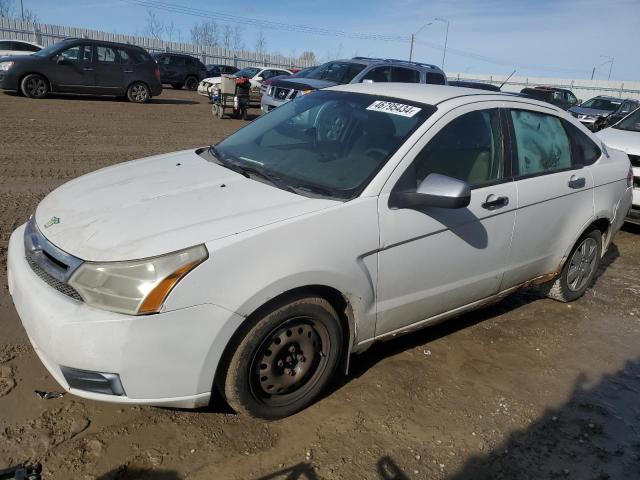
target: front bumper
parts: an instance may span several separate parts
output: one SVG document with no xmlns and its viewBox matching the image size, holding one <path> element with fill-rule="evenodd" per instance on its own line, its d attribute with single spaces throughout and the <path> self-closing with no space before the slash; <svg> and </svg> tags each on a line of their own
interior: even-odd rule
<svg viewBox="0 0 640 480">
<path fill-rule="evenodd" d="M 217 365 L 228 340 L 244 318 L 219 306 L 205 304 L 148 316 L 129 316 L 92 308 L 53 289 L 36 275 L 26 261 L 23 242 L 24 225 L 12 233 L 9 245 L 8 260 L 9 288 L 17 311 L 32 344 L 42 362 L 59 384 L 69 392 L 84 398 L 111 402 L 192 408 L 206 405 L 210 398 Z M 102 373 L 117 374 L 126 395 L 115 395 L 95 393 L 70 387 L 60 367 Z"/>
<path fill-rule="evenodd" d="M 273 97 L 269 96 L 265 93 L 261 98 L 261 111 L 265 114 L 290 100 L 280 100 Z"/>
<path fill-rule="evenodd" d="M 19 87 L 19 79 L 17 75 L 11 69 L 7 71 L 0 71 L 0 90 L 6 90 L 17 91 Z"/>
</svg>

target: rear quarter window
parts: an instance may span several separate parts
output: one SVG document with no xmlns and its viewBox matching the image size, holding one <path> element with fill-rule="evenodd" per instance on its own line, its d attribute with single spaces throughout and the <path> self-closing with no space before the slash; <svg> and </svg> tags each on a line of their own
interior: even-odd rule
<svg viewBox="0 0 640 480">
<path fill-rule="evenodd" d="M 572 141 L 574 163 L 587 166 L 591 165 L 597 161 L 601 156 L 602 152 L 598 145 L 590 139 L 587 135 L 574 125 L 569 122 L 565 122 L 565 127 Z"/>
<path fill-rule="evenodd" d="M 446 81 L 444 75 L 439 73 L 433 72 L 427 72 L 426 75 L 426 83 L 429 84 L 445 85 Z"/>
</svg>

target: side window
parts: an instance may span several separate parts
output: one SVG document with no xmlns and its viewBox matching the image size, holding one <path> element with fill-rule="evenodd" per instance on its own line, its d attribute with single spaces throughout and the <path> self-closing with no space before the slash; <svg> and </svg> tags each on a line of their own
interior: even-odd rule
<svg viewBox="0 0 640 480">
<path fill-rule="evenodd" d="M 416 180 L 416 188 L 430 173 L 437 173 L 468 182 L 473 188 L 491 183 L 503 178 L 504 148 L 502 125 L 499 111 L 495 109 L 480 111 L 476 111 L 465 114 L 453 120 L 438 132 L 417 156 L 413 164 Z"/>
<path fill-rule="evenodd" d="M 96 46 L 96 51 L 98 62 L 103 63 L 112 64 L 116 63 L 116 54 L 114 49 L 110 47 L 102 46 Z"/>
<path fill-rule="evenodd" d="M 567 101 L 572 104 L 576 104 L 577 103 L 577 99 L 573 93 L 571 92 L 567 92 Z"/>
<path fill-rule="evenodd" d="M 407 68 L 397 67 L 392 67 L 391 82 L 412 83 L 420 83 L 420 72 L 416 70 Z"/>
<path fill-rule="evenodd" d="M 83 45 L 81 56 L 83 62 L 90 63 L 94 62 L 93 61 L 93 46 L 89 44 L 85 44 L 87 45 Z"/>
<path fill-rule="evenodd" d="M 32 52 L 36 52 L 40 50 L 41 49 L 37 46 L 29 44 L 23 44 L 23 50 Z"/>
<path fill-rule="evenodd" d="M 518 173 L 520 176 L 552 172 L 572 167 L 571 147 L 569 139 L 560 119 L 553 116 L 536 112 L 521 110 L 511 110 L 510 114 L 513 124 L 517 154 Z"/>
<path fill-rule="evenodd" d="M 127 64 L 132 63 L 131 60 L 129 53 L 126 50 L 122 49 L 117 49 L 118 56 L 119 60 L 119 63 L 123 64 Z"/>
<path fill-rule="evenodd" d="M 13 42 L 5 41 L 0 41 L 0 50 L 12 50 L 13 48 Z"/>
<path fill-rule="evenodd" d="M 363 76 L 361 81 L 370 80 L 377 83 L 382 82 L 391 82 L 391 67 L 387 66 L 377 67 L 372 69 Z"/>
<path fill-rule="evenodd" d="M 170 57 L 168 56 L 164 55 L 163 56 L 159 56 L 156 60 L 158 64 L 168 65 L 170 61 Z"/>
<path fill-rule="evenodd" d="M 602 154 L 602 152 L 596 143 L 591 140 L 587 135 L 575 126 L 568 122 L 564 122 L 573 142 L 574 163 L 580 164 L 588 166 L 596 162 Z"/>
<path fill-rule="evenodd" d="M 437 73 L 431 72 L 427 72 L 426 75 L 426 83 L 429 84 L 433 84 L 442 85 L 446 84 L 444 75 Z"/>
<path fill-rule="evenodd" d="M 273 75 L 272 71 L 270 70 L 264 70 L 258 75 L 264 80 L 266 80 L 272 77 Z"/>
<path fill-rule="evenodd" d="M 73 47 L 63 50 L 60 54 L 65 61 L 72 62 L 78 62 L 80 59 L 80 52 L 81 46 L 78 45 Z"/>
<path fill-rule="evenodd" d="M 130 60 L 132 64 L 139 64 L 143 63 L 147 60 L 144 55 L 141 52 L 134 49 L 130 49 L 132 50 L 127 50 Z"/>
<path fill-rule="evenodd" d="M 169 59 L 170 59 L 169 63 L 173 66 L 184 66 L 185 64 L 185 59 L 184 57 L 176 56 L 170 56 Z"/>
</svg>

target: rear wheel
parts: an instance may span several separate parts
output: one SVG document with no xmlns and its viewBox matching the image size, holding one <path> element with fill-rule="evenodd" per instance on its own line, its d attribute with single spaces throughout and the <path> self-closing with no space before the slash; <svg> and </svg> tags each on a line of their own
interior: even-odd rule
<svg viewBox="0 0 640 480">
<path fill-rule="evenodd" d="M 188 90 L 194 91 L 196 90 L 198 85 L 198 81 L 197 78 L 193 77 L 188 77 L 185 82 L 185 85 Z"/>
<path fill-rule="evenodd" d="M 144 103 L 148 102 L 151 97 L 149 87 L 145 84 L 141 82 L 136 82 L 128 87 L 127 92 L 127 98 L 130 102 L 139 103 Z"/>
<path fill-rule="evenodd" d="M 602 236 L 599 230 L 594 228 L 583 235 L 576 244 L 557 279 L 548 287 L 547 296 L 553 299 L 563 302 L 573 301 L 582 296 L 591 285 L 595 277 L 601 258 L 602 240 Z"/>
<path fill-rule="evenodd" d="M 224 393 L 231 407 L 237 411 L 255 417 L 269 420 L 289 416 L 305 408 L 316 399 L 329 382 L 341 358 L 343 334 L 337 313 L 325 299 L 314 297 L 303 297 L 277 307 L 254 323 L 241 340 L 231 358 L 224 383 Z"/>
<path fill-rule="evenodd" d="M 22 79 L 20 87 L 21 92 L 26 96 L 30 98 L 44 98 L 48 94 L 49 90 L 49 86 L 47 80 L 42 76 L 38 74 L 29 74 Z"/>
</svg>

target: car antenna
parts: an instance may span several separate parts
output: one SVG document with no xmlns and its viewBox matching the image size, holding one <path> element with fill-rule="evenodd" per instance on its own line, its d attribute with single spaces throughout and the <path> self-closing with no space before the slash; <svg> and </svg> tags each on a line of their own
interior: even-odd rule
<svg viewBox="0 0 640 480">
<path fill-rule="evenodd" d="M 501 89 L 516 72 L 515 68 L 513 71 L 504 81 L 499 87 Z"/>
</svg>

